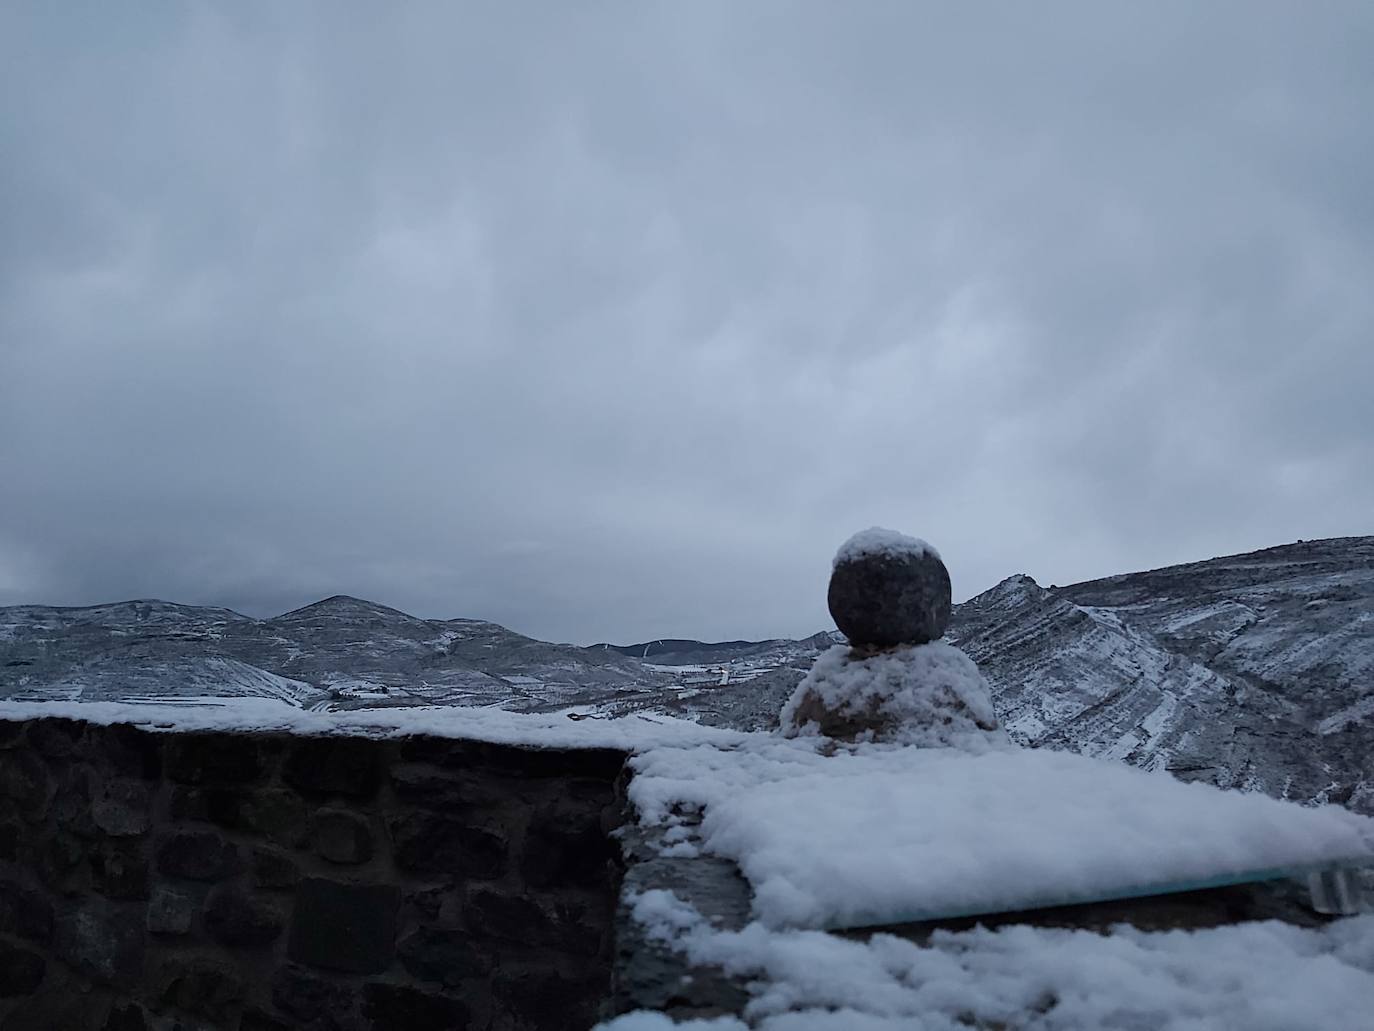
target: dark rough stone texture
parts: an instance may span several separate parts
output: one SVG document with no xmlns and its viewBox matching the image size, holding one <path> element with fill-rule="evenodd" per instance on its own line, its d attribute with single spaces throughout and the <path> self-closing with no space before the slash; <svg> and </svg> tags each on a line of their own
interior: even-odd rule
<svg viewBox="0 0 1374 1031">
<path fill-rule="evenodd" d="M 167 735 L 145 731 L 128 725 L 97 726 L 89 724 L 85 746 L 87 754 L 102 754 L 116 774 L 147 780 L 161 780 L 163 773 L 163 759 L 162 748 Z"/>
<path fill-rule="evenodd" d="M 294 887 L 301 879 L 300 869 L 295 861 L 288 853 L 275 849 L 262 847 L 253 849 L 251 862 L 252 878 L 255 885 L 266 888 L 285 888 Z"/>
<path fill-rule="evenodd" d="M 144 952 L 144 931 L 146 916 L 142 907 L 113 904 L 97 898 L 83 899 L 75 908 L 59 916 L 56 937 L 57 953 L 64 961 L 101 981 L 117 987 L 133 983 L 141 975 Z"/>
<path fill-rule="evenodd" d="M 264 836 L 277 844 L 296 847 L 306 839 L 308 811 L 302 799 L 294 792 L 278 789 L 175 787 L 170 795 L 169 808 L 173 818 L 207 821 L 225 829 L 250 831 Z"/>
<path fill-rule="evenodd" d="M 27 724 L 21 721 L 0 719 L 0 750 L 7 750 L 25 742 L 25 732 Z"/>
<path fill-rule="evenodd" d="M 40 944 L 46 944 L 52 940 L 54 924 L 53 906 L 43 895 L 7 881 L 0 881 L 0 931 L 24 939 Z"/>
<path fill-rule="evenodd" d="M 148 1027 L 143 1010 L 137 1004 L 129 1004 L 112 1006 L 105 1022 L 102 1026 L 102 1031 L 148 1031 Z"/>
<path fill-rule="evenodd" d="M 523 896 L 506 895 L 490 890 L 480 890 L 472 893 L 465 908 L 465 919 L 471 929 L 482 936 L 521 945 L 544 947 L 587 956 L 596 955 L 602 947 L 602 932 L 590 914 L 580 907 L 562 903 L 545 906 Z"/>
<path fill-rule="evenodd" d="M 85 866 L 86 846 L 71 833 L 59 829 L 52 837 L 40 842 L 35 859 L 35 869 L 40 878 L 49 886 L 64 891 L 83 886 L 72 884 Z"/>
<path fill-rule="evenodd" d="M 237 850 L 233 843 L 212 832 L 181 832 L 170 837 L 161 843 L 157 851 L 157 866 L 159 871 L 170 876 L 201 881 L 216 881 L 231 876 L 240 869 L 240 862 Z"/>
<path fill-rule="evenodd" d="M 51 779 L 42 760 L 30 751 L 11 752 L 0 765 L 0 797 L 11 800 L 20 817 L 32 822 L 43 819 L 47 812 L 52 788 Z"/>
<path fill-rule="evenodd" d="M 91 813 L 95 827 L 107 835 L 118 837 L 143 835 L 150 828 L 151 802 L 149 789 L 142 781 L 105 780 L 99 784 L 91 803 Z"/>
<path fill-rule="evenodd" d="M 397 868 L 408 872 L 445 875 L 455 878 L 486 880 L 500 877 L 506 867 L 507 843 L 504 837 L 495 832 L 472 826 L 468 821 L 421 813 L 412 813 L 391 822 L 391 831 Z"/>
<path fill-rule="evenodd" d="M 571 1028 L 589 1028 L 597 1023 L 599 1005 L 608 988 L 606 978 L 568 978 L 553 970 L 499 975 L 494 982 L 495 994 L 505 1007 L 522 1019 L 526 1027 L 540 1031 L 564 1031 Z"/>
<path fill-rule="evenodd" d="M 232 947 L 255 947 L 269 944 L 279 937 L 285 927 L 281 910 L 272 902 L 249 895 L 236 888 L 220 887 L 210 893 L 203 912 L 203 921 L 206 931 L 212 939 L 220 944 Z"/>
<path fill-rule="evenodd" d="M 394 886 L 381 884 L 357 885 L 312 878 L 303 881 L 298 889 L 288 945 L 288 955 L 294 961 L 322 968 L 359 973 L 380 973 L 390 965 L 395 949 L 396 917 L 400 902 L 400 890 Z"/>
<path fill-rule="evenodd" d="M 168 743 L 165 753 L 165 767 L 168 778 L 176 783 L 232 785 L 250 784 L 258 780 L 264 771 L 259 742 L 251 736 L 227 733 L 184 733 L 174 736 Z"/>
<path fill-rule="evenodd" d="M 283 1022 L 258 1009 L 245 1009 L 238 1027 L 238 1031 L 293 1031 L 293 1026 Z"/>
<path fill-rule="evenodd" d="M 396 1028 L 411 1031 L 463 1031 L 469 1026 L 470 1009 L 459 1000 L 426 993 L 405 986 L 382 983 L 374 983 L 366 986 L 364 993 L 363 1011 L 375 1031 L 391 1031 Z"/>
<path fill-rule="evenodd" d="M 380 755 L 375 744 L 364 739 L 344 738 L 303 738 L 293 742 L 290 755 L 284 766 L 282 776 L 287 783 L 301 792 L 315 796 L 336 795 L 362 800 L 373 797 L 381 781 Z"/>
<path fill-rule="evenodd" d="M 609 973 L 607 943 L 618 870 L 605 831 L 625 756 L 606 749 L 589 755 L 449 741 L 413 746 L 441 757 L 442 767 L 401 760 L 402 742 L 373 739 L 296 739 L 276 734 L 162 733 L 57 720 L 34 731 L 14 723 L 0 767 L 0 988 L 19 993 L 0 999 L 0 1030 L 9 1031 L 341 1031 L 482 1028 L 589 1027 Z"/>
<path fill-rule="evenodd" d="M 93 1031 L 101 1026 L 105 1002 L 99 995 L 91 995 L 69 990 L 58 982 L 55 968 L 50 966 L 46 981 L 39 992 L 14 1000 L 18 1004 L 9 1011 L 0 1027 L 4 1031 Z"/>
<path fill-rule="evenodd" d="M 344 1013 L 353 1008 L 354 1000 L 352 992 L 344 986 L 317 976 L 297 967 L 283 967 L 273 974 L 271 984 L 271 999 L 274 1007 L 299 1021 L 308 1022 Z"/>
<path fill-rule="evenodd" d="M 581 749 L 571 750 L 515 747 L 482 742 L 421 737 L 403 739 L 400 750 L 401 757 L 408 762 L 425 762 L 448 768 L 476 770 L 505 775 L 544 778 L 589 778 L 611 782 L 618 776 L 627 758 L 626 753 L 615 749 Z"/>
<path fill-rule="evenodd" d="M 247 995 L 248 986 L 244 978 L 229 965 L 197 957 L 185 958 L 174 956 L 166 961 L 159 971 L 157 981 L 161 985 L 160 996 L 162 1004 L 179 1010 L 211 1018 L 221 1018 L 226 1008 L 241 1004 Z"/>
<path fill-rule="evenodd" d="M 46 971 L 46 962 L 41 955 L 28 949 L 12 945 L 0 939 L 0 998 L 28 995 L 36 990 L 42 982 Z"/>
<path fill-rule="evenodd" d="M 303 801 L 293 792 L 276 789 L 258 790 L 245 797 L 239 809 L 240 824 L 243 828 L 260 834 L 277 844 L 296 848 L 304 843 L 308 811 Z"/>
<path fill-rule="evenodd" d="M 618 859 L 619 847 L 602 832 L 599 826 L 567 827 L 547 816 L 534 822 L 525 840 L 520 867 L 522 875 L 529 884 L 537 888 L 568 887 L 593 887 L 608 881 L 607 866 Z"/>
<path fill-rule="evenodd" d="M 32 748 L 44 756 L 52 758 L 68 757 L 76 753 L 86 728 L 85 723 L 59 718 L 41 718 L 30 722 L 28 729 L 28 742 Z"/>
<path fill-rule="evenodd" d="M 832 572 L 827 599 L 830 612 L 841 632 L 856 646 L 888 647 L 900 644 L 921 644 L 940 639 L 948 625 L 952 600 L 950 579 L 943 562 L 929 553 L 901 557 L 865 555 L 838 564 Z"/>
<path fill-rule="evenodd" d="M 196 914 L 201 908 L 199 901 L 191 894 L 165 887 L 158 887 L 153 892 L 148 907 L 146 922 L 147 929 L 152 933 L 178 935 L 190 932 Z"/>
<path fill-rule="evenodd" d="M 422 927 L 401 940 L 397 952 L 401 964 L 408 973 L 422 980 L 437 982 L 453 987 L 464 979 L 484 976 L 492 970 L 493 958 L 490 950 L 481 948 L 466 932 L 450 929 Z"/>
<path fill-rule="evenodd" d="M 343 865 L 355 865 L 367 862 L 374 853 L 373 836 L 366 820 L 342 810 L 324 810 L 317 813 L 312 822 L 312 839 L 315 852 L 328 861 Z"/>
<path fill-rule="evenodd" d="M 140 841 L 113 839 L 92 844 L 88 854 L 93 888 L 100 894 L 113 899 L 148 899 L 150 878 L 149 865 Z"/>
</svg>

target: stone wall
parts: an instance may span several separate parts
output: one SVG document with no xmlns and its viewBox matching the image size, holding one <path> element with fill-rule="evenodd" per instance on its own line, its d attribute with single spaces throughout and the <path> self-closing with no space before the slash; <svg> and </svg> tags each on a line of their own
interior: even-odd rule
<svg viewBox="0 0 1374 1031">
<path fill-rule="evenodd" d="M 620 878 L 618 850 L 607 836 L 621 818 L 617 784 L 626 756 L 611 750 L 541 750 L 426 737 L 376 739 L 237 733 L 162 733 L 58 719 L 0 723 L 0 1030 L 5 1031 L 278 1031 L 282 1029 L 573 1029 L 591 1026 L 609 989 L 613 916 Z"/>
</svg>

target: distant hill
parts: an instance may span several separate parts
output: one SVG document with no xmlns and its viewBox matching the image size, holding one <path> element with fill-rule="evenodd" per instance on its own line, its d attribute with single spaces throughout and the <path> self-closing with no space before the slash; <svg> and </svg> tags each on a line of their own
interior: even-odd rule
<svg viewBox="0 0 1374 1031">
<path fill-rule="evenodd" d="M 823 632 L 801 641 L 778 639 L 759 641 L 747 641 L 741 640 L 711 643 L 687 639 L 662 639 L 630 645 L 598 644 L 591 647 L 612 651 L 646 662 L 676 666 L 724 663 L 739 659 L 763 656 L 775 652 L 791 653 L 800 645 L 811 643 L 829 645 L 830 639 L 828 633 Z"/>
<path fill-rule="evenodd" d="M 947 639 L 966 650 L 987 674 L 1004 725 L 1023 743 L 1076 750 L 1174 774 L 1305 801 L 1332 801 L 1374 814 L 1374 536 L 1304 542 L 1058 588 L 1046 588 L 1019 574 L 955 608 Z M 799 640 L 706 642 L 678 639 L 585 648 L 537 641 L 480 619 L 426 620 L 356 598 L 337 596 L 270 619 L 256 620 L 228 610 L 139 600 L 84 608 L 0 607 L 0 697 L 79 700 L 162 699 L 259 695 L 315 709 L 418 704 L 493 705 L 524 711 L 570 709 L 589 715 L 662 712 L 745 729 L 766 729 L 818 653 L 843 639 L 833 630 Z M 729 676 L 701 675 L 699 667 L 729 670 Z"/>
<path fill-rule="evenodd" d="M 224 609 L 185 606 L 158 601 L 135 601 L 81 608 L 26 606 L 0 608 L 0 697 L 35 699 L 122 700 L 268 695 L 308 707 L 440 703 L 546 709 L 614 696 L 624 690 L 649 690 L 669 679 L 617 653 L 541 642 L 480 619 L 424 620 L 382 605 L 337 595 L 271 619 L 258 620 Z"/>
</svg>

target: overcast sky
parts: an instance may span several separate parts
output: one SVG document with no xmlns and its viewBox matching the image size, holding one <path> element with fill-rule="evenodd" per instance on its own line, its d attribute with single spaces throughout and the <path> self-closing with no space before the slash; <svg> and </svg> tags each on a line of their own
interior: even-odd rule
<svg viewBox="0 0 1374 1031">
<path fill-rule="evenodd" d="M 830 625 L 823 603 L 831 553 L 850 532 L 878 523 L 927 538 L 945 554 L 959 601 L 1020 570 L 1049 585 L 1311 538 L 1374 531 L 1374 4 L 1354 3 L 709 3 L 36 3 L 0 6 L 0 603 L 84 604 L 148 596 L 270 615 L 333 593 L 356 594 L 428 617 L 479 616 L 555 641 L 798 636 Z"/>
</svg>

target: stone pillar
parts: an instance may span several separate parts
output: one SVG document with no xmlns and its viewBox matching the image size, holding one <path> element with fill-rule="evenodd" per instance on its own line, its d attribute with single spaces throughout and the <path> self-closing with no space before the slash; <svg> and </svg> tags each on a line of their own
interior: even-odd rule
<svg viewBox="0 0 1374 1031">
<path fill-rule="evenodd" d="M 834 559 L 827 600 L 833 619 L 850 642 L 824 652 L 783 708 L 780 723 L 785 737 L 819 734 L 837 740 L 978 749 L 1010 744 L 995 715 L 988 686 L 972 660 L 959 649 L 938 642 L 950 619 L 952 595 L 949 574 L 937 551 L 924 541 L 877 527 L 857 533 L 842 545 Z"/>
</svg>

